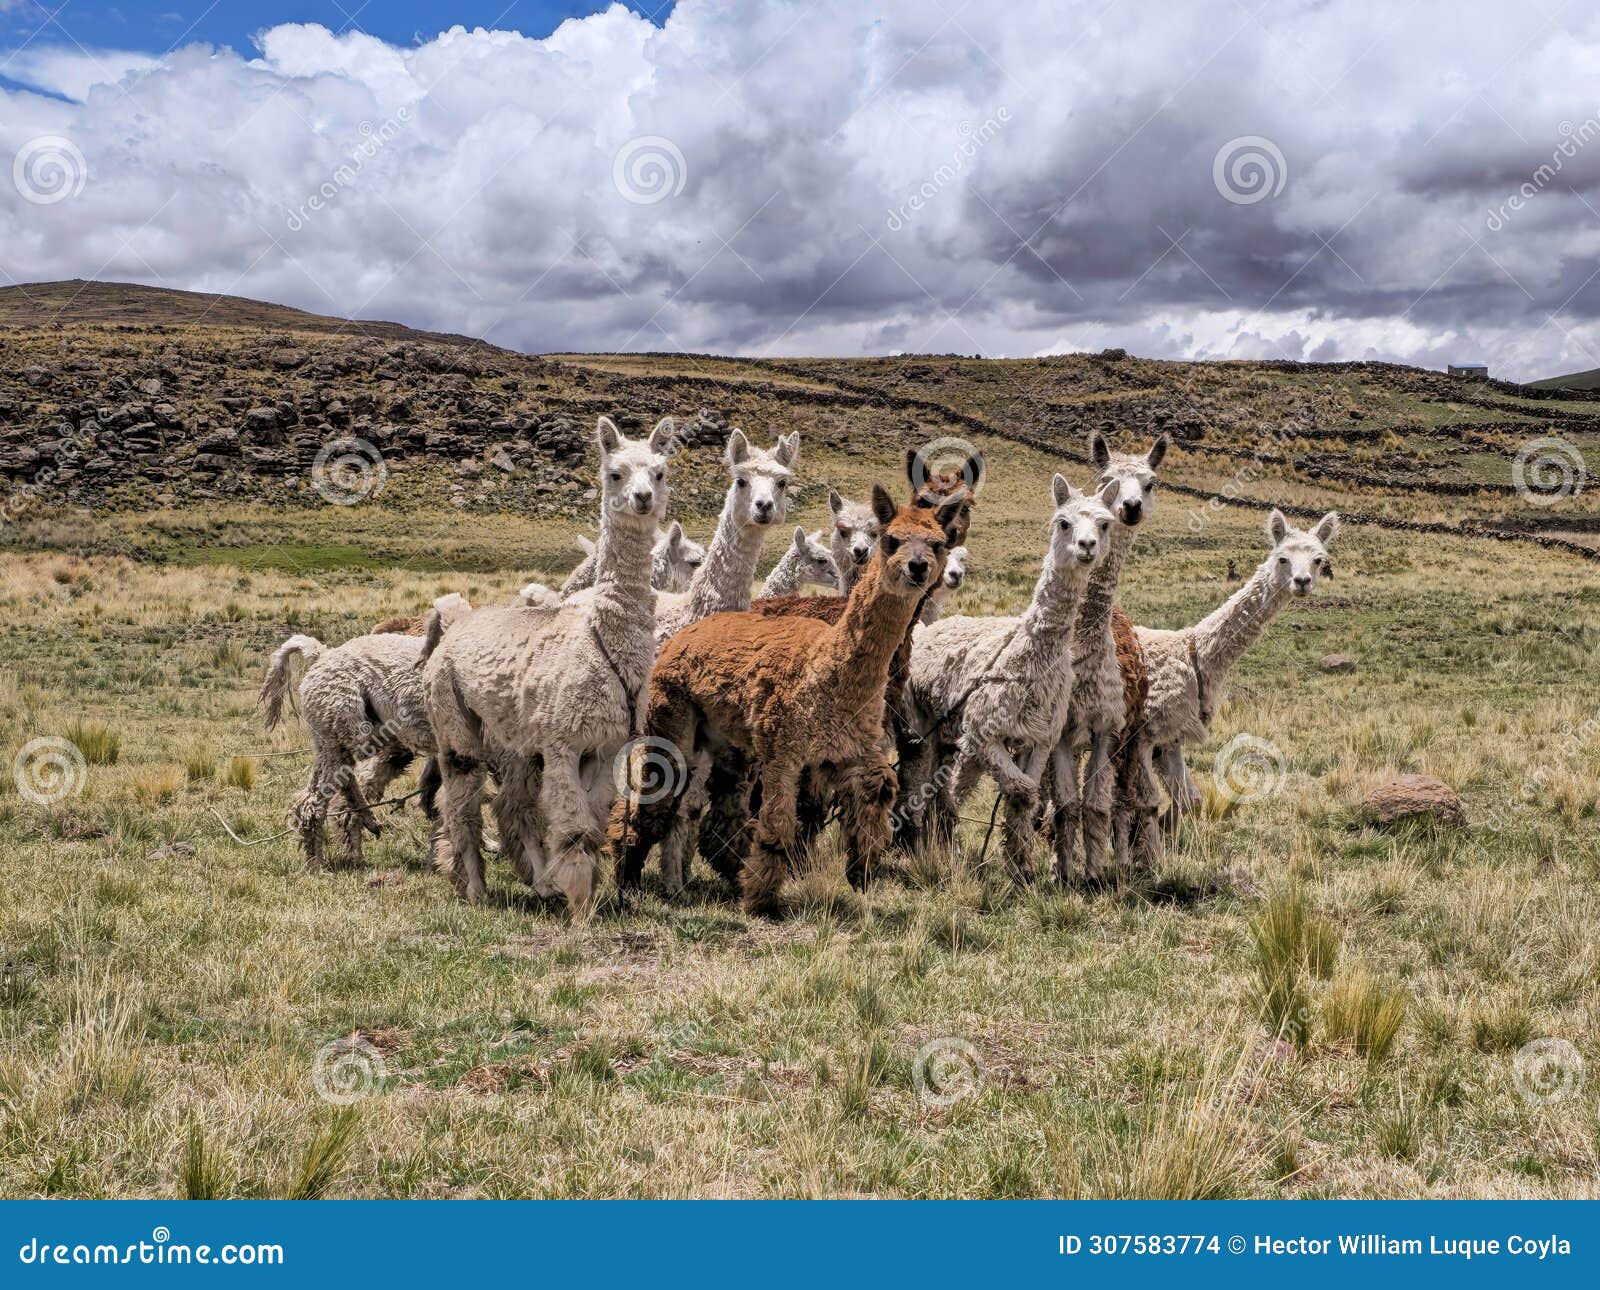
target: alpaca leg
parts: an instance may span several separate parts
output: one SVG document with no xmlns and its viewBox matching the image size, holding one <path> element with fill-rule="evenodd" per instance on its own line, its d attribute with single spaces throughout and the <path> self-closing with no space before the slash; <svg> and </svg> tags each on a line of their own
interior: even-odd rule
<svg viewBox="0 0 1600 1290">
<path fill-rule="evenodd" d="M 1096 732 L 1091 738 L 1088 763 L 1085 772 L 1082 797 L 1082 809 L 1085 872 L 1091 880 L 1099 879 L 1109 851 L 1111 813 L 1115 792 L 1115 782 L 1110 756 L 1110 735 Z"/>
<path fill-rule="evenodd" d="M 678 802 L 661 845 L 660 863 L 663 885 L 670 898 L 681 895 L 687 880 L 691 848 L 697 832 L 697 824 L 709 804 L 708 781 L 712 771 L 712 758 L 708 752 L 702 750 L 693 756 L 690 766 L 687 786 Z"/>
<path fill-rule="evenodd" d="M 442 782 L 437 758 L 427 757 L 418 775 L 419 804 L 426 818 L 433 821 L 437 815 L 437 798 Z"/>
<path fill-rule="evenodd" d="M 1082 860 L 1079 849 L 1082 812 L 1078 772 L 1078 759 L 1069 741 L 1063 738 L 1050 753 L 1051 778 L 1054 785 L 1055 800 L 1052 821 L 1055 876 L 1062 883 L 1073 883 Z"/>
<path fill-rule="evenodd" d="M 487 898 L 482 859 L 482 795 L 486 774 L 484 764 L 462 754 L 441 751 L 440 758 L 444 799 L 443 824 L 449 847 L 452 879 L 459 895 L 471 903 L 481 903 Z"/>
<path fill-rule="evenodd" d="M 614 858 L 618 891 L 634 890 L 640 886 L 644 864 L 652 848 L 665 838 L 685 787 L 673 783 L 667 792 L 622 791 L 615 797 L 606 829 L 606 850 Z M 676 746 L 688 759 L 695 749 L 699 712 L 688 699 L 652 690 L 647 723 L 648 735 Z M 628 788 L 634 787 L 630 778 Z"/>
<path fill-rule="evenodd" d="M 720 877 L 736 886 L 742 859 L 748 850 L 752 783 L 743 759 L 736 756 L 718 758 L 714 763 L 707 787 L 709 803 L 698 829 L 698 853 Z"/>
<path fill-rule="evenodd" d="M 1011 875 L 1018 884 L 1025 884 L 1030 876 L 1029 853 L 1036 826 L 1038 795 L 1036 789 L 1033 793 L 1006 794 L 1004 807 L 1005 817 L 1004 852 Z M 1024 763 L 1023 772 L 1030 784 L 1037 785 L 1049 763 L 1051 751 L 1049 745 L 1030 749 Z"/>
<path fill-rule="evenodd" d="M 837 789 L 841 810 L 841 831 L 846 853 L 846 876 L 854 889 L 864 890 L 870 879 L 872 870 L 887 847 L 891 838 L 890 813 L 898 788 L 898 778 L 883 753 L 876 749 L 857 766 L 846 768 Z"/>
<path fill-rule="evenodd" d="M 413 759 L 412 751 L 402 746 L 394 746 L 371 758 L 355 769 L 352 778 L 361 805 L 371 818 L 370 803 L 383 801 L 390 783 L 408 767 Z M 362 863 L 362 832 L 365 827 L 356 809 L 348 809 L 342 818 L 346 849 L 353 861 L 358 865 Z M 347 807 L 354 808 L 356 804 L 347 792 Z M 374 824 L 375 836 L 378 826 Z"/>
<path fill-rule="evenodd" d="M 540 803 L 541 811 L 547 823 L 547 845 L 552 857 L 549 869 L 550 880 L 566 897 L 570 911 L 575 919 L 585 918 L 591 910 L 594 890 L 594 870 L 600 841 L 580 775 L 580 754 L 573 749 L 545 753 Z"/>
<path fill-rule="evenodd" d="M 502 852 L 509 856 L 520 878 L 542 895 L 551 894 L 545 881 L 545 857 L 543 847 L 543 822 L 538 812 L 537 779 L 529 759 L 524 757 L 505 757 L 499 767 L 499 789 L 494 802 L 494 814 Z"/>
<path fill-rule="evenodd" d="M 774 763 L 763 768 L 760 783 L 762 799 L 751 848 L 741 875 L 742 902 L 746 912 L 771 916 L 776 912 L 783 881 L 793 852 L 797 827 L 796 812 L 800 768 L 794 764 Z"/>
</svg>

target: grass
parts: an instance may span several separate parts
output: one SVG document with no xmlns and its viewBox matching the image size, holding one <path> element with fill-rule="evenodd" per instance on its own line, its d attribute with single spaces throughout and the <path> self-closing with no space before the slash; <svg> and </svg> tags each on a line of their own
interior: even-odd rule
<svg viewBox="0 0 1600 1290">
<path fill-rule="evenodd" d="M 575 928 L 491 860 L 491 901 L 466 908 L 424 864 L 427 828 L 413 806 L 384 816 L 364 867 L 307 874 L 282 822 L 309 765 L 301 723 L 262 732 L 254 695 L 268 652 L 293 630 L 334 642 L 453 589 L 490 600 L 570 567 L 572 524 L 357 508 L 335 514 L 229 505 L 165 515 L 171 543 L 347 545 L 372 557 L 364 567 L 287 568 L 16 550 L 0 567 L 0 724 L 8 757 L 36 736 L 69 734 L 89 763 L 75 794 L 41 804 L 0 786 L 0 1195 L 679 1196 L 878 1195 L 1585 1196 L 1600 1175 L 1593 1079 L 1569 1102 L 1525 1101 L 1513 1081 L 1518 1050 L 1539 1036 L 1570 1040 L 1596 1069 L 1591 1008 L 1600 977 L 1600 850 L 1592 812 L 1560 785 L 1600 779 L 1600 744 L 1574 738 L 1593 707 L 1574 679 L 1600 670 L 1600 588 L 1576 560 L 1532 548 L 1351 529 L 1339 540 L 1337 580 L 1285 614 L 1241 662 L 1206 742 L 1190 751 L 1198 781 L 1230 738 L 1248 732 L 1283 749 L 1289 772 L 1276 793 L 1185 824 L 1156 875 L 1104 891 L 1014 890 L 975 866 L 983 825 L 963 823 L 954 854 L 892 867 L 864 896 L 850 891 L 826 845 L 783 922 L 746 919 L 701 865 L 679 903 L 648 882 L 640 899 Z M 1137 621 L 1163 627 L 1192 622 L 1227 595 L 1226 561 L 1250 568 L 1263 550 L 1256 512 L 1225 510 L 1192 532 L 1185 502 L 1166 494 L 1125 575 L 1124 600 Z M 1053 461 L 1012 445 L 986 442 L 994 475 L 981 500 L 962 612 L 1016 611 L 1036 577 L 1043 498 Z M 1400 769 L 1439 774 L 1463 796 L 1469 829 L 1381 834 L 1359 825 L 1361 795 Z M 917 1093 L 916 1054 L 940 1038 L 970 1043 L 983 1069 L 970 1096 L 933 1106 Z M 316 1053 L 355 1034 L 383 1067 L 347 1111 L 317 1094 Z M 858 494 L 872 477 L 895 478 L 897 448 L 805 453 L 800 473 Z M 85 550 L 113 548 L 114 517 L 78 526 Z M 1323 674 L 1316 661 L 1330 651 L 1355 656 L 1354 674 Z M 445 573 L 407 559 L 410 550 L 463 556 Z M 812 488 L 795 522 L 820 524 L 826 492 Z M 987 791 L 962 813 L 988 819 Z"/>
</svg>

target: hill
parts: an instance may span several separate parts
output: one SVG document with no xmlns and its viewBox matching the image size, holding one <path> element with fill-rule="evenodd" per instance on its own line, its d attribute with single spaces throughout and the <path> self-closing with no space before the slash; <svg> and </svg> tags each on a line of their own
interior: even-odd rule
<svg viewBox="0 0 1600 1290">
<path fill-rule="evenodd" d="M 1545 379 L 1531 383 L 1531 388 L 1546 390 L 1572 390 L 1576 391 L 1600 389 L 1600 368 Z"/>
<path fill-rule="evenodd" d="M 922 356 L 869 359 L 750 360 L 676 354 L 525 356 L 472 340 L 377 322 L 350 322 L 242 299 L 115 284 L 68 282 L 0 290 L 0 472 L 29 506 L 72 503 L 136 510 L 223 498 L 317 504 L 314 467 L 331 445 L 354 439 L 383 469 L 395 502 L 588 519 L 590 432 L 600 412 L 636 428 L 669 413 L 680 420 L 690 450 L 715 453 L 735 423 L 760 436 L 801 428 L 807 443 L 855 455 L 953 437 L 1006 439 L 1082 463 L 1089 431 L 1145 437 L 1167 430 L 1177 442 L 1172 485 L 1194 508 L 1275 503 L 1305 514 L 1335 506 L 1380 526 L 1518 537 L 1591 548 L 1600 534 L 1600 513 L 1580 488 L 1582 460 L 1600 451 L 1600 405 L 1581 394 L 1491 382 L 1464 384 L 1439 373 L 1383 363 L 1180 362 L 1137 359 L 1118 350 L 1021 361 Z M 691 515 L 717 506 L 716 479 L 686 480 L 680 502 Z"/>
</svg>

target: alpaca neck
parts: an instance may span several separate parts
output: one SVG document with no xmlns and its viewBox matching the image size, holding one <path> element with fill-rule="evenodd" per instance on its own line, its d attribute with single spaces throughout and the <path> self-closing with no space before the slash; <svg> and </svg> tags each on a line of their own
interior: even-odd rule
<svg viewBox="0 0 1600 1290">
<path fill-rule="evenodd" d="M 694 619 L 720 612 L 747 610 L 750 606 L 752 581 L 767 531 L 766 527 L 740 523 L 735 513 L 734 493 L 730 491 L 705 559 L 691 580 L 687 593 L 689 608 Z"/>
<path fill-rule="evenodd" d="M 1133 529 L 1114 523 L 1106 554 L 1089 579 L 1082 595 L 1075 638 L 1080 650 L 1096 649 L 1110 635 L 1112 611 L 1116 603 L 1121 571 L 1134 536 Z"/>
<path fill-rule="evenodd" d="M 880 698 L 887 681 L 890 663 L 926 597 L 896 593 L 887 586 L 881 559 L 875 557 L 855 581 L 842 618 L 834 630 L 834 648 L 830 662 L 834 673 L 840 677 L 841 688 L 876 690 Z"/>
<path fill-rule="evenodd" d="M 1059 655 L 1070 648 L 1088 581 L 1083 566 L 1073 561 L 1059 561 L 1052 550 L 1047 554 L 1032 600 L 1022 616 L 1018 638 L 1022 652 L 1042 657 Z"/>
<path fill-rule="evenodd" d="M 763 583 L 761 590 L 762 596 L 769 597 L 792 594 L 798 591 L 801 585 L 801 556 L 798 550 L 791 545 Z"/>
<path fill-rule="evenodd" d="M 1209 683 L 1216 685 L 1286 605 L 1290 593 L 1272 580 L 1270 556 L 1238 591 L 1192 629 L 1197 657 Z"/>
<path fill-rule="evenodd" d="M 639 610 L 643 618 L 651 618 L 653 601 L 651 589 L 652 551 L 655 539 L 653 528 L 614 519 L 603 524 L 595 555 L 595 596 L 597 605 L 620 606 L 625 610 Z"/>
<path fill-rule="evenodd" d="M 858 580 L 861 566 L 857 565 L 846 551 L 841 559 L 836 557 L 837 575 L 837 582 L 840 596 L 849 596 Z"/>
</svg>

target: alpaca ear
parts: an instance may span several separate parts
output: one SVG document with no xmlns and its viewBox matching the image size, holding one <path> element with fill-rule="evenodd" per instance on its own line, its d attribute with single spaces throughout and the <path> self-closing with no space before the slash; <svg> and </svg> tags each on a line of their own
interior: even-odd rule
<svg viewBox="0 0 1600 1290">
<path fill-rule="evenodd" d="M 623 437 L 615 424 L 609 417 L 603 415 L 598 418 L 597 427 L 597 439 L 603 455 L 608 455 L 618 449 Z"/>
<path fill-rule="evenodd" d="M 907 449 L 906 456 L 906 477 L 913 499 L 917 499 L 927 483 L 926 477 L 922 479 L 919 484 L 918 475 L 925 473 L 920 464 L 920 455 L 918 449 Z"/>
<path fill-rule="evenodd" d="M 1164 433 L 1157 438 L 1147 456 L 1147 466 L 1151 469 L 1156 469 L 1164 458 L 1170 445 L 1169 436 Z"/>
<path fill-rule="evenodd" d="M 652 452 L 664 455 L 670 452 L 675 443 L 675 422 L 670 416 L 661 419 L 653 429 L 648 440 L 648 445 Z"/>
<path fill-rule="evenodd" d="M 1054 507 L 1061 507 L 1078 495 L 1068 480 L 1061 473 L 1056 473 L 1052 479 L 1052 498 Z"/>
<path fill-rule="evenodd" d="M 888 492 L 879 484 L 873 485 L 871 502 L 874 513 L 880 525 L 887 526 L 893 519 L 896 513 L 896 507 Z"/>
<path fill-rule="evenodd" d="M 1120 488 L 1120 482 L 1114 479 L 1107 481 L 1100 489 L 1098 495 L 1100 502 L 1108 508 L 1110 508 Z"/>
<path fill-rule="evenodd" d="M 729 466 L 737 466 L 748 458 L 750 451 L 750 446 L 748 440 L 741 429 L 735 427 L 729 434 L 726 449 L 726 458 Z"/>
<path fill-rule="evenodd" d="M 1098 469 L 1103 470 L 1110 464 L 1110 454 L 1109 445 L 1104 435 L 1097 431 L 1091 434 L 1090 442 L 1091 456 L 1093 463 Z"/>
<path fill-rule="evenodd" d="M 774 453 L 777 463 L 787 468 L 792 467 L 798 457 L 800 438 L 798 430 L 789 435 L 779 437 Z"/>
<path fill-rule="evenodd" d="M 673 521 L 667 532 L 667 540 L 670 547 L 675 548 L 681 547 L 686 536 L 680 521 Z"/>
<path fill-rule="evenodd" d="M 585 536 L 579 535 L 576 539 L 576 543 L 580 550 L 586 554 L 591 556 L 595 554 L 596 547 L 594 542 Z"/>
<path fill-rule="evenodd" d="M 975 496 L 979 488 L 984 484 L 985 464 L 982 452 L 975 450 L 962 466 L 962 476 L 969 491 Z"/>
<path fill-rule="evenodd" d="M 803 527 L 797 525 L 793 534 L 793 544 L 796 549 L 803 554 L 807 551 L 807 536 Z"/>
<path fill-rule="evenodd" d="M 1333 541 L 1338 535 L 1342 525 L 1338 513 L 1330 511 L 1319 520 L 1312 533 L 1325 545 Z"/>
<path fill-rule="evenodd" d="M 837 490 L 830 487 L 828 500 L 831 512 L 835 515 L 839 513 L 844 504 L 844 500 Z"/>
<path fill-rule="evenodd" d="M 965 500 L 964 496 L 958 496 L 941 505 L 936 512 L 935 518 L 945 534 L 947 541 L 954 543 L 956 537 L 958 522 Z"/>
<path fill-rule="evenodd" d="M 1282 542 L 1287 534 L 1289 525 L 1281 510 L 1275 509 L 1269 514 L 1266 529 L 1271 545 L 1275 547 Z"/>
</svg>

